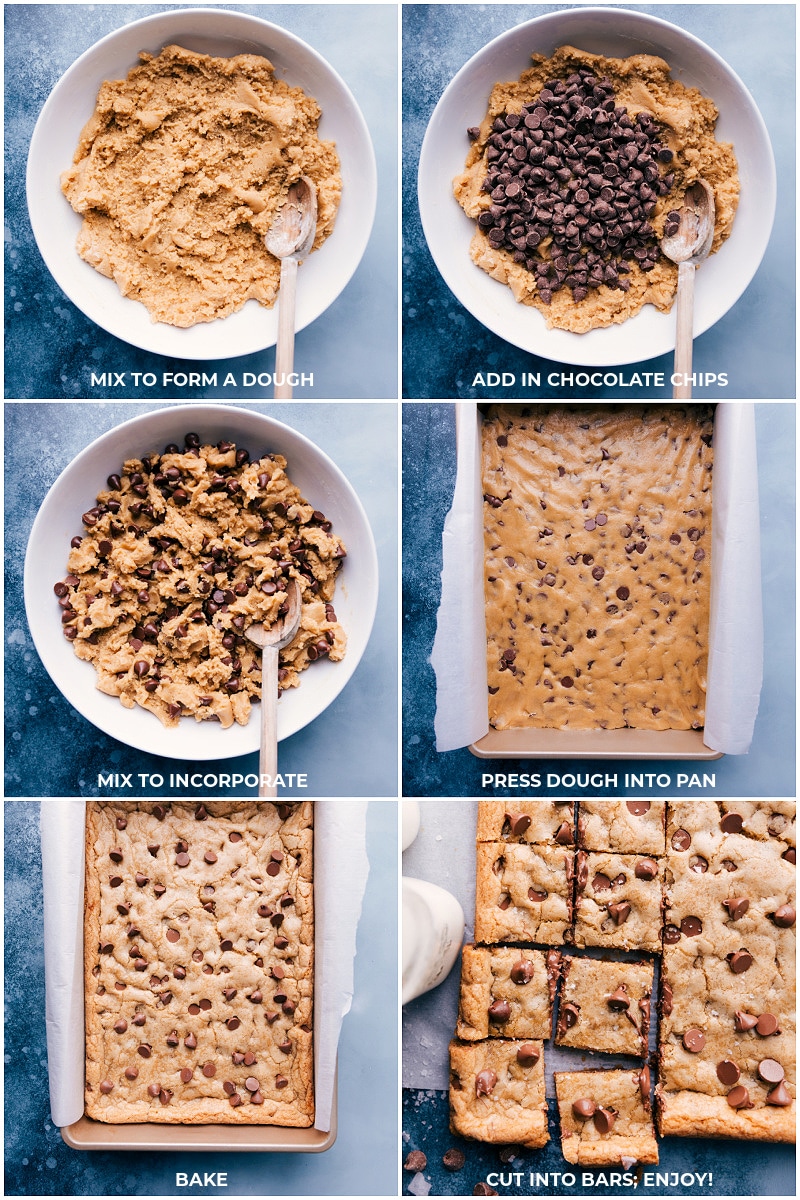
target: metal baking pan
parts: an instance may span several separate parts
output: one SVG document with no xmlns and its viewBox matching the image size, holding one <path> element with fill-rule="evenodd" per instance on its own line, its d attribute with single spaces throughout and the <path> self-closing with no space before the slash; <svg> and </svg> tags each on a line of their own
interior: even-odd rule
<svg viewBox="0 0 800 1200">
<path fill-rule="evenodd" d="M 84 1115 L 76 1122 L 60 1129 L 63 1141 L 73 1149 L 81 1151 L 95 1150 L 210 1151 L 249 1152 L 317 1153 L 328 1150 L 336 1140 L 338 1124 L 337 1100 L 338 1073 L 334 1089 L 330 1132 L 310 1128 L 289 1128 L 266 1125 L 226 1125 L 220 1124 L 166 1125 L 151 1123 L 110 1124 L 97 1121 Z"/>
<path fill-rule="evenodd" d="M 722 758 L 724 753 L 710 749 L 703 743 L 703 730 L 650 730 L 630 729 L 581 731 L 577 730 L 514 729 L 492 730 L 468 747 L 476 757 L 486 759 L 598 759 L 685 760 L 710 761 Z"/>
</svg>

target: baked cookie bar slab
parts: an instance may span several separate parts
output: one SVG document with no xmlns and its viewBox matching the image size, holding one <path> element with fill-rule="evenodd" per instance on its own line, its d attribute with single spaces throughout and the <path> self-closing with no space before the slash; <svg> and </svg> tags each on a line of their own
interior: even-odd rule
<svg viewBox="0 0 800 1200">
<path fill-rule="evenodd" d="M 111 1122 L 266 1124 L 305 1127 L 313 1123 L 312 993 L 313 983 L 312 809 L 310 804 L 234 803 L 88 803 L 87 808 L 85 946 L 86 1004 L 86 1113 L 97 1120 Z"/>
<path fill-rule="evenodd" d="M 549 1141 L 543 1050 L 542 1042 L 490 1039 L 466 1044 L 456 1041 L 450 1042 L 450 1125 L 452 1132 L 483 1142 L 502 1145 L 515 1144 L 526 1147 L 542 1147 Z"/>
<path fill-rule="evenodd" d="M 463 948 L 458 1021 L 455 1036 L 462 1041 L 476 1041 L 489 1037 L 546 1039 L 550 1037 L 552 1026 L 552 1008 L 560 966 L 559 951 L 543 951 L 505 947 L 484 947 L 468 945 Z"/>
<path fill-rule="evenodd" d="M 658 1149 L 651 1117 L 650 1072 L 646 1066 L 638 1070 L 580 1071 L 554 1074 L 561 1127 L 562 1152 L 567 1162 L 585 1165 L 608 1165 L 658 1162 Z"/>
<path fill-rule="evenodd" d="M 745 837 L 779 846 L 779 853 L 784 854 L 788 848 L 796 848 L 796 803 L 792 801 L 670 801 L 667 826 L 667 848 L 682 853 L 689 849 L 685 839 L 699 833 L 741 834 Z M 795 860 L 789 855 L 789 862 Z"/>
</svg>

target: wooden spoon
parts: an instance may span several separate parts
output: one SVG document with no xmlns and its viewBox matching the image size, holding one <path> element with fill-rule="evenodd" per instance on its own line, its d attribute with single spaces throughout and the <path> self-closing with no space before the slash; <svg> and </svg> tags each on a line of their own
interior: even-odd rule
<svg viewBox="0 0 800 1200">
<path fill-rule="evenodd" d="M 274 398 L 292 398 L 292 386 L 286 381 L 293 368 L 294 352 L 296 284 L 298 264 L 309 252 L 315 236 L 317 221 L 317 195 L 314 183 L 305 175 L 289 188 L 286 199 L 276 216 L 273 224 L 264 237 L 264 243 L 269 253 L 281 260 L 280 287 L 278 301 L 278 331 L 275 370 L 276 379 L 283 377 L 283 383 L 275 383 Z"/>
<path fill-rule="evenodd" d="M 678 211 L 680 219 L 677 231 L 661 240 L 661 250 L 668 259 L 678 265 L 678 283 L 676 309 L 676 341 L 674 359 L 674 373 L 682 380 L 674 385 L 673 398 L 690 398 L 692 393 L 690 378 L 692 366 L 694 277 L 695 269 L 709 254 L 713 239 L 715 224 L 715 207 L 713 191 L 703 179 L 699 179 L 685 192 L 683 204 Z"/>
<path fill-rule="evenodd" d="M 261 624 L 253 624 L 244 632 L 247 638 L 262 650 L 261 704 L 261 737 L 259 763 L 260 783 L 258 797 L 273 797 L 277 795 L 277 788 L 274 783 L 277 772 L 278 759 L 277 746 L 277 712 L 279 651 L 291 642 L 296 635 L 301 616 L 301 592 L 297 580 L 291 579 L 287 587 L 285 604 L 287 612 L 267 629 Z"/>
</svg>

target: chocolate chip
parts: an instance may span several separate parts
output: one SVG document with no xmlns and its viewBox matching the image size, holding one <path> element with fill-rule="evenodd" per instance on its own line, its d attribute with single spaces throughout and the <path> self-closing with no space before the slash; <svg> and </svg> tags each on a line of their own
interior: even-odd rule
<svg viewBox="0 0 800 1200">
<path fill-rule="evenodd" d="M 691 835 L 684 829 L 678 829 L 673 834 L 671 840 L 672 847 L 677 851 L 684 851 L 688 849 L 691 844 Z"/>
<path fill-rule="evenodd" d="M 753 957 L 745 950 L 743 949 L 726 956 L 726 958 L 729 963 L 731 969 L 734 974 L 741 974 L 747 971 L 753 965 Z"/>
<path fill-rule="evenodd" d="M 640 1094 L 645 1104 L 649 1107 L 650 1103 L 650 1092 L 651 1080 L 649 1067 L 646 1065 L 641 1068 L 639 1075 L 639 1084 Z"/>
<path fill-rule="evenodd" d="M 629 903 L 625 901 L 610 903 L 607 907 L 607 911 L 612 918 L 615 924 L 619 926 L 625 922 L 631 913 L 631 907 Z"/>
<path fill-rule="evenodd" d="M 137 1052 L 144 1058 L 150 1058 L 152 1054 L 152 1048 L 150 1044 L 144 1043 L 137 1048 Z"/>
<path fill-rule="evenodd" d="M 708 861 L 702 856 L 696 855 L 691 858 L 689 862 L 689 867 L 693 872 L 702 874 L 708 870 Z"/>
<path fill-rule="evenodd" d="M 734 1026 L 739 1031 L 747 1031 L 756 1027 L 759 1019 L 758 1017 L 737 1010 L 734 1016 Z"/>
<path fill-rule="evenodd" d="M 113 1091 L 114 1085 L 112 1081 L 106 1080 L 100 1083 L 100 1092 L 106 1095 Z"/>
<path fill-rule="evenodd" d="M 137 1067 L 130 1066 L 126 1068 L 124 1073 L 126 1078 L 131 1081 L 136 1079 L 139 1073 Z"/>
<path fill-rule="evenodd" d="M 779 907 L 772 915 L 772 919 L 776 925 L 782 928 L 787 928 L 795 925 L 796 917 L 796 913 L 794 908 L 787 904 Z"/>
<path fill-rule="evenodd" d="M 749 909 L 750 904 L 749 899 L 745 898 L 733 898 L 727 899 L 722 902 L 732 920 L 737 920 L 746 914 Z"/>
<path fill-rule="evenodd" d="M 617 1118 L 617 1113 L 611 1108 L 598 1107 L 594 1114 L 594 1120 L 595 1128 L 602 1134 L 606 1134 L 610 1133 Z"/>
<path fill-rule="evenodd" d="M 498 1192 L 483 1181 L 478 1181 L 474 1186 L 472 1194 L 474 1196 L 499 1196 Z"/>
<path fill-rule="evenodd" d="M 182 868 L 188 866 L 190 862 L 190 858 L 188 854 L 183 852 L 176 855 L 176 865 Z"/>
<path fill-rule="evenodd" d="M 792 1097 L 787 1088 L 784 1081 L 782 1081 L 766 1095 L 766 1103 L 773 1106 L 785 1107 L 791 1105 L 792 1101 Z"/>
<path fill-rule="evenodd" d="M 727 1094 L 726 1099 L 729 1106 L 734 1109 L 748 1109 L 753 1108 L 747 1088 L 741 1085 L 735 1087 Z"/>
<path fill-rule="evenodd" d="M 731 1087 L 739 1081 L 740 1075 L 740 1071 L 736 1063 L 731 1060 L 722 1060 L 717 1064 L 716 1073 L 719 1080 L 725 1087 Z"/>
<path fill-rule="evenodd" d="M 741 832 L 743 825 L 743 817 L 737 813 L 726 813 L 722 818 L 720 822 L 720 827 L 723 832 L 735 834 Z"/>
<path fill-rule="evenodd" d="M 554 835 L 554 840 L 561 845 L 572 845 L 574 840 L 573 830 L 568 822 L 562 822 L 559 826 Z"/>
<path fill-rule="evenodd" d="M 796 850 L 794 847 L 790 847 L 782 853 L 781 858 L 796 866 Z"/>
<path fill-rule="evenodd" d="M 520 1065 L 526 1068 L 532 1067 L 539 1061 L 540 1055 L 539 1047 L 531 1043 L 526 1043 L 518 1047 L 516 1055 L 517 1060 Z"/>
<path fill-rule="evenodd" d="M 530 826 L 531 822 L 530 816 L 526 814 L 508 814 L 504 817 L 508 823 L 510 832 L 515 837 L 521 837 L 527 830 Z M 510 651 L 505 651 L 504 654 L 505 661 L 512 661 L 516 655 L 516 651 L 511 651 L 512 658 L 506 658 Z"/>
<path fill-rule="evenodd" d="M 758 1074 L 762 1081 L 771 1085 L 776 1085 L 784 1079 L 785 1075 L 785 1071 L 782 1065 L 776 1060 L 768 1058 L 760 1061 L 758 1065 Z"/>
<path fill-rule="evenodd" d="M 475 1088 L 476 1096 L 486 1095 L 490 1095 L 497 1082 L 497 1075 L 492 1069 L 484 1069 L 477 1074 L 475 1081 Z"/>
<path fill-rule="evenodd" d="M 698 918 L 693 916 L 689 916 L 682 919 L 680 928 L 683 935 L 689 937 L 699 936 L 702 932 L 702 921 Z"/>
<path fill-rule="evenodd" d="M 624 985 L 620 985 L 607 999 L 607 1006 L 614 1011 L 624 1011 L 628 1009 L 630 1004 L 630 1000 Z"/>
<path fill-rule="evenodd" d="M 127 1021 L 123 1018 L 119 1018 L 115 1023 L 113 1027 L 115 1032 L 119 1034 L 125 1033 L 128 1027 Z"/>
<path fill-rule="evenodd" d="M 533 963 L 529 960 L 521 959 L 511 967 L 510 976 L 514 984 L 523 985 L 529 984 L 534 975 L 535 969 Z"/>
<path fill-rule="evenodd" d="M 528 889 L 528 898 L 531 902 L 538 903 L 544 902 L 548 896 L 548 892 L 544 891 L 539 891 L 532 887 Z"/>
<path fill-rule="evenodd" d="M 459 1171 L 465 1166 L 465 1155 L 459 1148 L 451 1148 L 446 1151 L 442 1158 L 443 1165 L 448 1171 L 455 1172 Z"/>
<path fill-rule="evenodd" d="M 630 801 L 626 802 L 627 809 L 632 815 L 637 816 L 645 815 L 651 809 L 651 802 L 641 801 Z M 624 597 L 619 598 L 627 599 L 627 595 Z M 619 596 L 619 591 L 617 593 Z"/>
<path fill-rule="evenodd" d="M 657 877 L 659 872 L 658 862 L 651 858 L 645 858 L 636 861 L 634 873 L 637 878 L 647 881 L 651 881 Z"/>
<path fill-rule="evenodd" d="M 574 1116 L 582 1121 L 593 1117 L 596 1111 L 596 1106 L 592 1100 L 588 1098 L 580 1098 L 572 1103 L 572 1111 Z"/>
<path fill-rule="evenodd" d="M 427 1166 L 427 1157 L 422 1151 L 414 1150 L 409 1153 L 404 1162 L 403 1166 L 404 1170 L 415 1173 L 424 1171 Z"/>
<path fill-rule="evenodd" d="M 691 1053 L 700 1053 L 704 1048 L 706 1041 L 705 1034 L 699 1028 L 693 1027 L 685 1032 L 682 1039 L 682 1043 L 685 1049 Z"/>
<path fill-rule="evenodd" d="M 209 850 L 204 853 L 204 860 L 207 864 L 212 865 L 217 862 L 217 855 L 213 851 Z"/>
<path fill-rule="evenodd" d="M 511 1006 L 506 1000 L 497 1000 L 491 1004 L 488 1010 L 489 1018 L 491 1022 L 500 1024 L 505 1023 L 511 1018 Z"/>
</svg>

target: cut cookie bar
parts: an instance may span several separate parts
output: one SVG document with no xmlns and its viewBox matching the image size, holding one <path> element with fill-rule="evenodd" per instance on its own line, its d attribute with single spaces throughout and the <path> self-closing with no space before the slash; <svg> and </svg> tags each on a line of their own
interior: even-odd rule
<svg viewBox="0 0 800 1200">
<path fill-rule="evenodd" d="M 523 950 L 510 947 L 479 947 L 468 945 L 463 948 L 459 1012 L 456 1037 L 465 1041 L 475 1041 L 489 1037 L 548 1039 L 551 1035 L 553 1002 L 561 958 L 558 951 Z"/>
<path fill-rule="evenodd" d="M 574 801 L 532 801 L 480 801 L 478 807 L 477 842 L 491 842 L 502 841 L 575 847 Z"/>
<path fill-rule="evenodd" d="M 665 816 L 666 802 L 633 800 L 627 801 L 580 801 L 578 817 L 579 848 L 593 851 L 613 851 L 621 853 L 664 855 L 665 849 Z"/>
<path fill-rule="evenodd" d="M 741 834 L 750 839 L 774 843 L 782 854 L 789 847 L 796 847 L 795 801 L 718 801 L 702 800 L 691 802 L 669 802 L 667 829 L 667 850 L 684 852 L 690 847 L 686 840 L 701 832 L 727 834 Z"/>
<path fill-rule="evenodd" d="M 483 1142 L 502 1145 L 512 1143 L 527 1147 L 542 1147 L 549 1141 L 542 1042 L 491 1039 L 486 1041 L 466 1044 L 456 1041 L 450 1042 L 450 1125 L 452 1132 Z"/>
<path fill-rule="evenodd" d="M 567 1162 L 585 1165 L 608 1165 L 658 1162 L 658 1150 L 651 1117 L 649 1068 L 645 1066 L 638 1070 L 584 1071 L 554 1074 L 561 1126 L 562 1152 Z"/>
<path fill-rule="evenodd" d="M 481 943 L 533 941 L 551 945 L 561 945 L 571 937 L 572 893 L 574 854 L 557 847 L 496 843 L 478 843 L 476 891 L 475 941 Z"/>
<path fill-rule="evenodd" d="M 573 943 L 578 947 L 598 946 L 659 952 L 661 947 L 662 901 L 662 865 L 653 857 L 579 851 L 577 857 L 577 887 L 575 904 L 576 920 Z"/>
<path fill-rule="evenodd" d="M 647 1052 L 654 970 L 652 962 L 619 962 L 603 959 L 562 955 L 562 979 L 556 1037 L 557 1045 L 644 1057 Z"/>
</svg>

